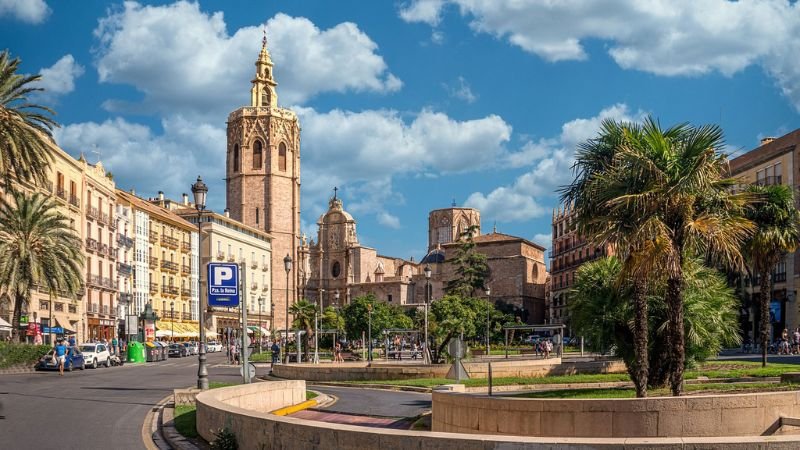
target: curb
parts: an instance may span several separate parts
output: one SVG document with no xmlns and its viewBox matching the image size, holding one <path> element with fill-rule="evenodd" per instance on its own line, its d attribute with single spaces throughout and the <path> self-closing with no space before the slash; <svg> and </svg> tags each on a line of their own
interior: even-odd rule
<svg viewBox="0 0 800 450">
<path fill-rule="evenodd" d="M 199 447 L 178 432 L 174 425 L 174 416 L 175 406 L 173 402 L 169 402 L 163 406 L 162 406 L 159 423 L 160 430 L 163 437 L 166 442 L 172 449 L 185 450 L 199 450 Z"/>
<path fill-rule="evenodd" d="M 171 448 L 168 443 L 164 442 L 161 430 L 161 416 L 165 406 L 171 401 L 172 396 L 167 396 L 158 402 L 146 415 L 141 431 L 142 441 L 145 447 L 149 450 L 167 450 Z"/>
<path fill-rule="evenodd" d="M 16 374 L 35 373 L 35 365 L 16 365 L 4 369 L 0 369 L 0 375 L 11 375 Z"/>
<path fill-rule="evenodd" d="M 294 405 L 278 409 L 270 412 L 270 414 L 280 416 L 284 416 L 292 414 L 297 412 L 303 410 L 310 408 L 317 405 L 316 399 L 311 399 L 313 400 L 308 400 L 296 405 Z"/>
</svg>

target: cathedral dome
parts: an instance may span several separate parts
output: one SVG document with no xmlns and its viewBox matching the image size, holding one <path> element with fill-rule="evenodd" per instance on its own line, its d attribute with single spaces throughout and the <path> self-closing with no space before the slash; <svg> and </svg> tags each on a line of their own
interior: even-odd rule
<svg viewBox="0 0 800 450">
<path fill-rule="evenodd" d="M 443 263 L 445 259 L 445 250 L 437 248 L 425 255 L 420 264 L 433 263 Z"/>
</svg>

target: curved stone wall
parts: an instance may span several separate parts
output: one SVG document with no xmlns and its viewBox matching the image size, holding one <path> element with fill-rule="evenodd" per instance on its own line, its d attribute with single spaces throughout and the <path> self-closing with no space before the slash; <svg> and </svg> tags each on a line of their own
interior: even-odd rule
<svg viewBox="0 0 800 450">
<path fill-rule="evenodd" d="M 247 405 L 258 404 L 245 397 L 261 398 L 275 396 L 285 399 L 294 396 L 278 392 L 284 390 L 294 391 L 302 385 L 276 384 L 289 382 L 265 382 L 242 386 L 234 386 L 206 391 L 197 395 L 197 430 L 204 439 L 210 441 L 215 438 L 211 431 L 226 427 L 236 435 L 239 449 L 338 449 L 345 450 L 390 449 L 491 450 L 509 449 L 522 450 L 539 450 L 557 448 L 562 450 L 609 449 L 631 448 L 644 449 L 692 449 L 701 448 L 709 450 L 782 449 L 796 449 L 800 443 L 799 436 L 746 436 L 742 437 L 647 439 L 552 438 L 466 434 L 382 429 L 318 422 L 278 416 L 230 404 Z"/>
<path fill-rule="evenodd" d="M 433 391 L 432 431 L 489 434 L 508 434 L 524 436 L 592 437 L 597 438 L 743 436 L 758 436 L 780 423 L 780 417 L 800 417 L 800 391 L 742 394 L 675 397 L 656 397 L 644 399 L 537 399 L 490 396 Z"/>
<path fill-rule="evenodd" d="M 288 379 L 301 379 L 309 381 L 371 381 L 428 378 L 445 378 L 451 366 L 447 364 L 436 365 L 356 362 L 335 364 L 326 363 L 317 365 L 311 364 L 279 364 L 272 367 L 272 374 L 278 377 Z M 618 361 L 603 361 L 568 363 L 562 364 L 559 358 L 522 360 L 506 360 L 492 361 L 493 377 L 539 377 L 551 375 L 563 375 L 581 373 L 625 373 L 625 365 Z M 488 366 L 487 362 L 465 362 L 464 366 L 471 378 L 487 378 Z"/>
</svg>

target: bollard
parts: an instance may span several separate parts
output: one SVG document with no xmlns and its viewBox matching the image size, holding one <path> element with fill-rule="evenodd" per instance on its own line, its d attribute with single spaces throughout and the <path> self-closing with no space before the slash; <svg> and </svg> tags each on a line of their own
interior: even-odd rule
<svg viewBox="0 0 800 450">
<path fill-rule="evenodd" d="M 493 379 L 492 378 L 492 364 L 490 361 L 488 364 L 488 396 L 492 396 Z"/>
</svg>

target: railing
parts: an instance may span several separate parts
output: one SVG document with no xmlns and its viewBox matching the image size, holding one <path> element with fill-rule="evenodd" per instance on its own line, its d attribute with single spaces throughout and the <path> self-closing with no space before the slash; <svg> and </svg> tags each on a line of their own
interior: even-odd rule
<svg viewBox="0 0 800 450">
<path fill-rule="evenodd" d="M 179 292 L 178 288 L 174 286 L 162 286 L 161 292 L 165 295 L 177 296 Z"/>
<path fill-rule="evenodd" d="M 116 230 L 117 228 L 117 221 L 112 219 L 110 219 L 109 222 L 109 228 L 112 230 Z"/>
<path fill-rule="evenodd" d="M 54 305 L 54 311 L 57 312 L 63 312 L 64 310 L 64 304 L 60 302 L 56 302 Z"/>
<path fill-rule="evenodd" d="M 219 259 L 221 261 L 225 259 L 225 253 L 223 252 L 218 252 L 217 255 L 217 259 Z"/>
<path fill-rule="evenodd" d="M 552 268 L 551 274 L 553 274 L 571 269 L 579 266 L 586 262 L 587 262 L 603 257 L 603 253 L 600 252 L 595 254 L 585 257 L 577 259 L 568 263 L 562 264 L 554 264 Z"/>
<path fill-rule="evenodd" d="M 159 287 L 158 283 L 153 283 L 151 282 L 149 286 L 149 290 L 151 294 L 154 294 L 158 292 L 159 288 Z"/>
<path fill-rule="evenodd" d="M 74 195 L 70 195 L 69 202 L 72 205 L 78 208 L 80 207 L 80 201 L 78 197 Z"/>
<path fill-rule="evenodd" d="M 109 218 L 108 214 L 101 212 L 100 212 L 97 219 L 100 224 L 108 224 L 109 222 Z"/>
<path fill-rule="evenodd" d="M 98 219 L 99 215 L 100 214 L 98 209 L 94 207 L 91 206 L 86 209 L 86 218 L 94 220 Z"/>
<path fill-rule="evenodd" d="M 587 245 L 587 241 L 581 240 L 570 246 L 556 246 L 555 253 L 551 253 L 550 258 L 555 258 L 561 255 L 584 246 Z"/>
<path fill-rule="evenodd" d="M 131 274 L 133 269 L 132 265 L 121 262 L 117 264 L 118 273 L 121 275 L 126 276 Z"/>
<path fill-rule="evenodd" d="M 119 296 L 119 302 L 124 303 L 130 303 L 132 300 L 132 294 L 128 293 L 120 293 Z"/>
<path fill-rule="evenodd" d="M 116 259 L 118 255 L 118 250 L 117 248 L 109 247 L 108 250 L 108 256 L 112 259 Z"/>
<path fill-rule="evenodd" d="M 191 266 L 185 264 L 181 266 L 181 272 L 183 275 L 187 275 L 191 274 Z"/>
<path fill-rule="evenodd" d="M 116 281 L 111 279 L 112 278 L 104 277 L 102 283 L 103 286 L 110 289 L 117 289 L 117 285 Z"/>
<path fill-rule="evenodd" d="M 779 273 L 774 273 L 773 276 L 773 282 L 785 282 L 786 280 L 786 272 L 781 272 Z"/>
<path fill-rule="evenodd" d="M 76 313 L 77 313 L 77 306 L 75 305 L 68 305 L 68 312 L 73 314 Z"/>
<path fill-rule="evenodd" d="M 86 238 L 86 249 L 89 251 L 96 251 L 98 247 L 98 241 L 92 238 Z"/>
<path fill-rule="evenodd" d="M 171 272 L 178 272 L 179 268 L 178 264 L 174 262 L 163 260 L 161 262 L 161 268 L 164 270 Z"/>
<path fill-rule="evenodd" d="M 91 274 L 87 275 L 87 284 L 97 287 L 102 287 L 102 279 L 101 277 L 97 275 L 96 275 Z"/>
<path fill-rule="evenodd" d="M 181 288 L 181 296 L 186 297 L 190 297 L 191 295 L 191 290 L 186 288 Z"/>
<path fill-rule="evenodd" d="M 120 235 L 118 235 L 117 240 L 118 244 L 127 247 L 131 247 L 135 244 L 134 243 L 133 239 L 126 236 Z"/>
<path fill-rule="evenodd" d="M 96 303 L 92 303 L 88 305 L 89 307 L 89 312 L 92 313 L 98 313 L 99 311 L 99 305 Z"/>
<path fill-rule="evenodd" d="M 44 189 L 48 194 L 52 194 L 53 192 L 53 182 L 49 180 L 45 180 L 43 181 L 42 182 L 42 186 Z"/>
<path fill-rule="evenodd" d="M 170 248 L 177 249 L 179 244 L 178 240 L 174 238 L 169 236 L 165 235 L 161 236 L 161 243 L 162 245 Z"/>
<path fill-rule="evenodd" d="M 109 305 L 104 305 L 106 304 L 102 305 L 102 314 L 108 315 L 109 313 Z"/>
<path fill-rule="evenodd" d="M 258 262 L 256 261 L 252 261 L 250 265 L 250 268 L 253 269 L 257 269 L 258 267 Z"/>
<path fill-rule="evenodd" d="M 764 178 L 758 180 L 753 184 L 760 186 L 778 185 L 782 184 L 782 176 L 778 175 L 780 176 L 768 176 Z"/>
<path fill-rule="evenodd" d="M 107 244 L 102 244 L 101 242 L 98 246 L 98 253 L 103 254 L 107 254 L 108 252 L 108 248 L 109 248 Z"/>
<path fill-rule="evenodd" d="M 58 187 L 56 190 L 56 195 L 60 198 L 66 201 L 67 201 L 68 198 L 66 190 L 62 187 Z"/>
<path fill-rule="evenodd" d="M 182 319 L 185 320 L 192 320 L 192 318 L 191 313 L 189 313 L 183 312 L 181 315 Z"/>
<path fill-rule="evenodd" d="M 262 267 L 262 271 L 265 272 L 269 271 L 268 270 L 268 265 L 266 264 L 265 263 Z"/>
<path fill-rule="evenodd" d="M 152 231 L 152 229 L 149 233 L 149 240 L 151 243 L 155 243 L 158 242 L 159 236 L 158 232 L 156 231 Z"/>
<path fill-rule="evenodd" d="M 189 253 L 191 250 L 191 244 L 188 242 L 184 241 L 182 242 L 181 243 L 181 248 L 182 252 L 187 253 Z"/>
<path fill-rule="evenodd" d="M 152 257 L 150 257 L 149 260 L 149 267 L 153 269 L 157 268 L 159 264 L 159 262 L 158 258 Z"/>
</svg>

